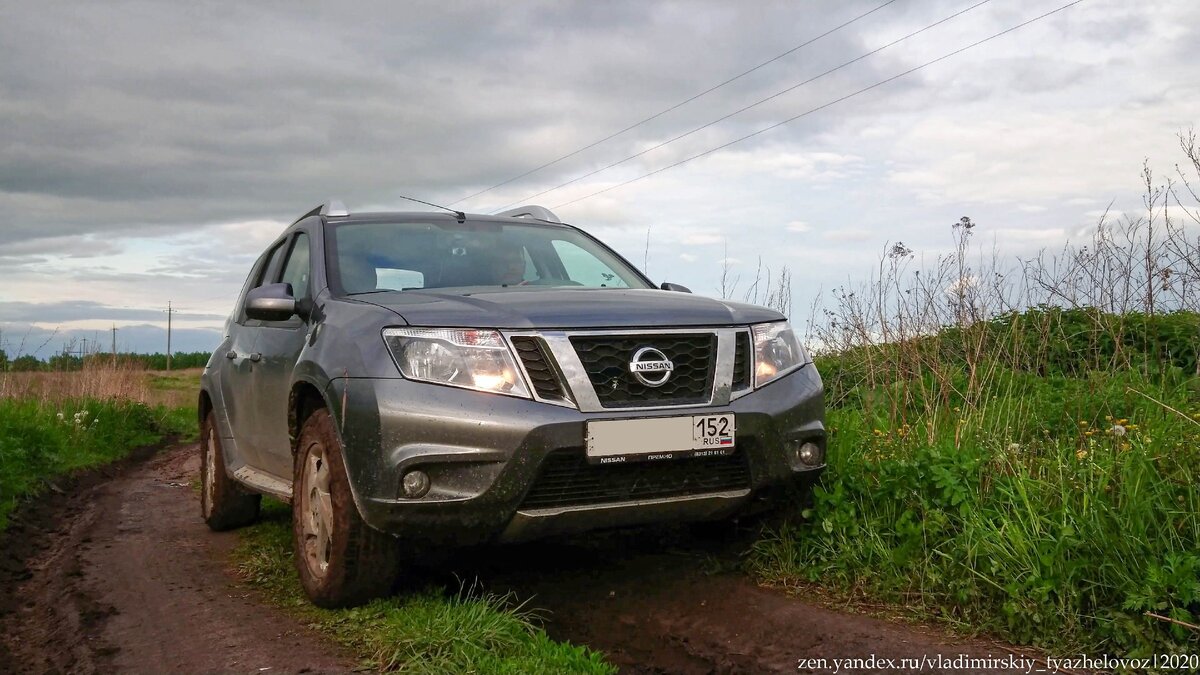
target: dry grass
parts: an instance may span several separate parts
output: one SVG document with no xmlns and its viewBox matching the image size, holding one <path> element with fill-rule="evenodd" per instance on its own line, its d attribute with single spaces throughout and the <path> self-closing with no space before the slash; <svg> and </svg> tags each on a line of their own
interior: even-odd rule
<svg viewBox="0 0 1200 675">
<path fill-rule="evenodd" d="M 0 399 L 30 400 L 45 403 L 56 403 L 88 399 L 129 401 L 170 408 L 188 407 L 194 404 L 199 387 L 200 368 L 178 371 L 150 371 L 130 362 L 119 362 L 115 365 L 100 361 L 90 361 L 79 371 L 55 372 L 0 372 Z"/>
</svg>

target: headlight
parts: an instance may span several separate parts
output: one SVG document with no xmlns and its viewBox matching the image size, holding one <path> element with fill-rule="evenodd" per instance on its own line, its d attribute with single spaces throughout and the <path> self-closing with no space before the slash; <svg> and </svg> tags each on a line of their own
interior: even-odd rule
<svg viewBox="0 0 1200 675">
<path fill-rule="evenodd" d="M 752 325 L 755 350 L 755 387 L 759 387 L 810 362 L 810 358 L 799 342 L 787 321 Z"/>
<path fill-rule="evenodd" d="M 527 398 L 531 397 L 506 342 L 498 331 L 478 329 L 422 328 L 388 328 L 383 330 L 383 336 L 402 374 L 409 379 Z"/>
</svg>

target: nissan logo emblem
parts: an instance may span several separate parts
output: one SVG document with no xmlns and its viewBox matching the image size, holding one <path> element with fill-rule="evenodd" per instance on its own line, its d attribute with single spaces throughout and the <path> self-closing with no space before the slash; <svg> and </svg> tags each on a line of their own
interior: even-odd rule
<svg viewBox="0 0 1200 675">
<path fill-rule="evenodd" d="M 636 380 L 649 387 L 658 387 L 664 385 L 670 378 L 675 365 L 668 359 L 664 353 L 654 347 L 644 347 L 637 350 L 629 364 L 630 371 Z"/>
</svg>

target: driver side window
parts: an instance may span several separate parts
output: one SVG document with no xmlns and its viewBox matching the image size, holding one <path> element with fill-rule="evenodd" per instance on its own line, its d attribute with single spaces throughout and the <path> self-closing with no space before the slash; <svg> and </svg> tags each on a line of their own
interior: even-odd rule
<svg viewBox="0 0 1200 675">
<path fill-rule="evenodd" d="M 308 236 L 301 232 L 296 237 L 292 246 L 280 280 L 291 285 L 294 298 L 298 302 L 310 299 L 310 250 Z"/>
<path fill-rule="evenodd" d="M 612 269 L 594 255 L 571 242 L 560 240 L 553 240 L 553 246 L 560 259 L 569 279 L 583 286 L 591 287 L 628 288 L 628 284 Z"/>
</svg>

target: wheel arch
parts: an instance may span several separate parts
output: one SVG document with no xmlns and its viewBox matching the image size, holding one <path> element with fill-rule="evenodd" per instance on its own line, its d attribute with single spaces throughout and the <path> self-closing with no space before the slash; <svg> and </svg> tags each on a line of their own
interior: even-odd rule
<svg viewBox="0 0 1200 675">
<path fill-rule="evenodd" d="M 288 410 L 288 423 L 289 437 L 293 455 L 296 451 L 301 429 L 308 418 L 314 411 L 324 408 L 332 410 L 328 404 L 321 389 L 308 380 L 300 380 L 293 384 L 289 393 Z"/>
<path fill-rule="evenodd" d="M 207 417 L 214 409 L 212 398 L 206 388 L 202 388 L 198 396 L 198 425 L 203 425 Z"/>
</svg>

